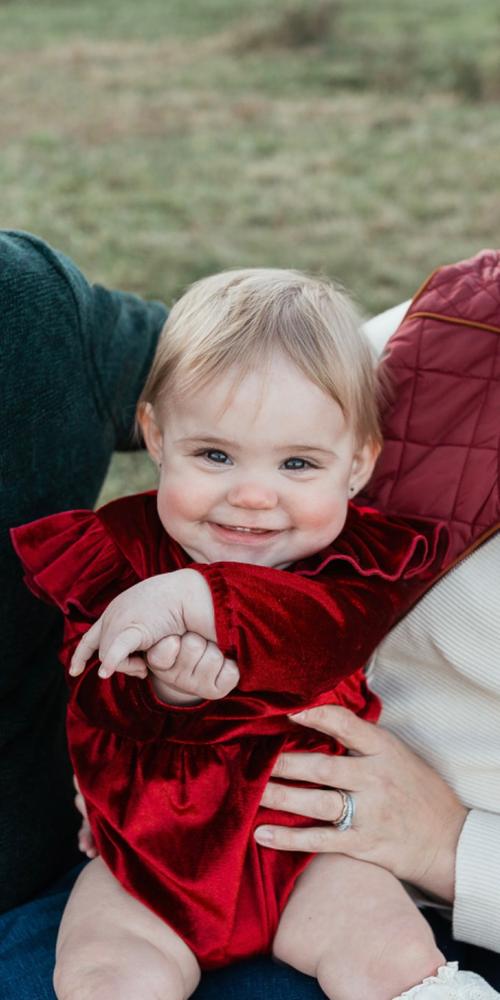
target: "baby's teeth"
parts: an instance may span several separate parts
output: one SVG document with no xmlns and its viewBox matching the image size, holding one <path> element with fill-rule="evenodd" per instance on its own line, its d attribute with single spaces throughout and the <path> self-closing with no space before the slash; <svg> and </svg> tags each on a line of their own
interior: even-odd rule
<svg viewBox="0 0 500 1000">
<path fill-rule="evenodd" d="M 232 530 L 240 532 L 251 533 L 251 532 L 264 533 L 265 529 L 257 529 L 238 526 L 236 526 L 229 529 Z"/>
</svg>

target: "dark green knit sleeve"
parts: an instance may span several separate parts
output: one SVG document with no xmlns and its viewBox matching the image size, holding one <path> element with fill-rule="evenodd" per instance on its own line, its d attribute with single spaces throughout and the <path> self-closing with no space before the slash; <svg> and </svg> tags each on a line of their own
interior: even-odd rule
<svg viewBox="0 0 500 1000">
<path fill-rule="evenodd" d="M 33 345 L 42 352 L 39 370 L 41 385 L 30 387 L 39 398 L 55 386 L 55 372 L 50 367 L 50 356 L 58 368 L 66 368 L 65 378 L 75 380 L 75 388 L 93 400 L 111 449 L 126 450 L 135 447 L 133 433 L 136 403 L 152 360 L 159 335 L 168 313 L 166 307 L 158 302 L 147 302 L 135 295 L 90 284 L 72 261 L 32 234 L 18 231 L 1 231 L 0 236 L 0 287 L 5 337 L 16 337 L 16 358 L 22 353 L 21 342 L 28 353 Z M 86 383 L 85 390 L 80 382 L 84 379 Z"/>
<path fill-rule="evenodd" d="M 55 259 L 72 287 L 78 312 L 82 344 L 92 388 L 98 406 L 111 421 L 115 431 L 115 449 L 128 450 L 134 447 L 133 433 L 136 403 L 152 361 L 159 334 L 167 316 L 167 308 L 159 302 L 148 302 L 130 293 L 106 290 L 103 286 L 89 284 L 72 262 L 61 254 L 56 254 Z"/>
</svg>

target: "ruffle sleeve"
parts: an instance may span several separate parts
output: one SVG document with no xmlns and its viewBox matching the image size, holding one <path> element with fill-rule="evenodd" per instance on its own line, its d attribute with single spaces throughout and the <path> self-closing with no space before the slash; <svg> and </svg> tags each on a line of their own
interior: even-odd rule
<svg viewBox="0 0 500 1000">
<path fill-rule="evenodd" d="M 65 614 L 92 621 L 99 617 L 119 589 L 123 590 L 137 582 L 137 576 L 100 519 L 93 511 L 77 510 L 55 514 L 11 530 L 12 544 L 23 565 L 25 582 L 34 595 L 57 607 Z"/>
<path fill-rule="evenodd" d="M 11 530 L 12 542 L 24 568 L 26 584 L 36 596 L 59 608 L 65 616 L 64 632 L 59 652 L 61 662 L 67 674 L 76 644 L 92 623 L 97 620 L 116 596 L 138 582 L 139 577 L 131 559 L 115 539 L 112 522 L 120 516 L 123 521 L 130 515 L 130 504 L 117 500 L 100 511 L 77 510 L 55 514 Z M 106 681 L 99 678 L 97 671 L 99 661 L 96 654 L 90 660 L 84 672 L 75 678 L 68 675 L 70 748 L 74 765 L 75 746 L 84 740 L 89 755 L 97 729 L 112 734 L 121 734 L 133 739 L 147 739 L 150 735 L 151 712 L 144 702 L 142 691 L 145 681 L 119 673 Z"/>
<path fill-rule="evenodd" d="M 323 572 L 332 564 L 339 561 L 347 562 L 363 577 L 374 576 L 388 581 L 409 580 L 416 576 L 422 579 L 429 577 L 434 578 L 444 560 L 448 545 L 448 530 L 444 524 L 417 519 L 401 519 L 389 517 L 370 507 L 358 507 L 351 504 L 345 527 L 339 537 L 327 548 L 316 555 L 296 564 L 294 568 L 302 576 L 313 577 Z"/>
</svg>

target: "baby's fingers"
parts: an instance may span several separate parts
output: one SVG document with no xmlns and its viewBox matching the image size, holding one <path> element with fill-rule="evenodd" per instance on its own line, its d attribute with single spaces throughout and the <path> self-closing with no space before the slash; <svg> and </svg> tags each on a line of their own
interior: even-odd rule
<svg viewBox="0 0 500 1000">
<path fill-rule="evenodd" d="M 219 697 L 225 696 L 237 686 L 240 676 L 238 668 L 235 662 L 229 659 L 224 659 L 222 666 L 215 680 L 215 686 Z"/>
<path fill-rule="evenodd" d="M 97 852 L 88 820 L 86 803 L 81 793 L 77 777 L 73 773 L 73 782 L 76 792 L 74 803 L 82 818 L 82 822 L 78 834 L 78 844 L 79 850 L 90 858 L 97 857 Z"/>
<path fill-rule="evenodd" d="M 194 686 L 190 690 L 195 690 L 201 697 L 216 700 L 225 696 L 238 685 L 239 678 L 239 672 L 235 662 L 225 658 L 217 646 L 211 642 L 207 642 L 206 647 L 195 666 L 189 682 Z"/>
<path fill-rule="evenodd" d="M 131 677 L 137 677 L 143 679 L 147 677 L 148 671 L 146 662 L 142 655 L 132 655 L 127 657 L 116 665 L 111 673 L 123 673 Z M 99 676 L 105 678 L 111 676 L 108 674 L 103 674 L 98 670 Z"/>
<path fill-rule="evenodd" d="M 103 656 L 100 650 L 101 658 L 101 666 L 99 667 L 98 674 L 101 678 L 109 678 L 115 671 L 119 670 L 126 673 L 135 673 L 135 670 L 130 671 L 128 668 L 129 657 L 134 653 L 144 648 L 144 637 L 142 629 L 138 626 L 133 625 L 127 627 L 114 638 Z"/>
<path fill-rule="evenodd" d="M 147 651 L 147 661 L 149 666 L 158 677 L 162 672 L 169 670 L 175 665 L 181 644 L 181 637 L 177 635 L 169 635 L 158 642 Z"/>
<path fill-rule="evenodd" d="M 84 819 L 78 833 L 78 849 L 90 859 L 97 857 L 97 851 L 92 833 L 88 821 Z"/>
<path fill-rule="evenodd" d="M 92 625 L 79 642 L 72 657 L 69 672 L 70 676 L 77 676 L 82 673 L 88 661 L 99 648 L 102 628 L 102 618 Z"/>
</svg>

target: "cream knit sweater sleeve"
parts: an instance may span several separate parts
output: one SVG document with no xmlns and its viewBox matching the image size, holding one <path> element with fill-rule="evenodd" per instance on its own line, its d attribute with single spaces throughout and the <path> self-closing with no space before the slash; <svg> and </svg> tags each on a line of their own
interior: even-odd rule
<svg viewBox="0 0 500 1000">
<path fill-rule="evenodd" d="M 500 534 L 499 532 L 444 577 L 395 628 L 377 650 L 369 668 L 369 682 L 383 700 L 381 724 L 393 731 L 439 772 L 471 810 L 464 826 L 458 846 L 453 926 L 455 938 L 500 952 Z"/>
<path fill-rule="evenodd" d="M 465 822 L 460 839 L 456 867 L 455 900 L 453 911 L 453 932 L 455 938 L 496 951 L 500 951 L 500 814 L 472 809 Z"/>
</svg>

